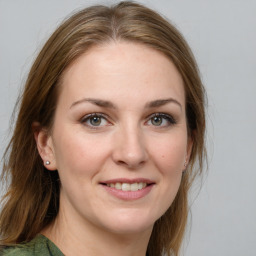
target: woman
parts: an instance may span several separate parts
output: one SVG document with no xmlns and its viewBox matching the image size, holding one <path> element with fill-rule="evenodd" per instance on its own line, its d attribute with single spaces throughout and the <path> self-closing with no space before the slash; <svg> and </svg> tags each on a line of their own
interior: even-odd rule
<svg viewBox="0 0 256 256">
<path fill-rule="evenodd" d="M 80 11 L 65 21 L 52 35 L 39 54 L 30 71 L 22 97 L 15 130 L 4 159 L 3 177 L 11 177 L 11 182 L 4 198 L 4 203 L 0 217 L 0 227 L 2 255 L 162 255 L 178 255 L 186 225 L 188 210 L 188 191 L 195 176 L 201 173 L 205 154 L 204 142 L 205 124 L 204 101 L 204 91 L 193 56 L 183 38 L 178 31 L 157 13 L 139 4 L 128 2 L 122 2 L 112 7 L 94 6 Z"/>
</svg>

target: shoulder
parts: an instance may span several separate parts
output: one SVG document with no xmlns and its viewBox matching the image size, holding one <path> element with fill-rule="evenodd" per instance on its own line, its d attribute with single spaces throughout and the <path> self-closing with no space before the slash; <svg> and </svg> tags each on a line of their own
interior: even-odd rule
<svg viewBox="0 0 256 256">
<path fill-rule="evenodd" d="M 0 253 L 0 256 L 34 256 L 35 254 L 33 248 L 31 248 L 26 246 L 22 246 L 16 245 L 18 246 L 13 246 L 4 248 Z"/>
<path fill-rule="evenodd" d="M 61 256 L 63 255 L 57 247 L 48 239 L 45 236 L 41 235 L 36 236 L 34 239 L 27 243 L 24 243 L 13 246 L 7 247 L 0 251 L 0 256 L 35 256 L 39 255 L 48 256 Z"/>
</svg>

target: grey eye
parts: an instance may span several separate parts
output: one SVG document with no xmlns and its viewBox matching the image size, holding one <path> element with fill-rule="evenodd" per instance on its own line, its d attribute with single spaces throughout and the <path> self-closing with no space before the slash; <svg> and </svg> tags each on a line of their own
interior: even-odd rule
<svg viewBox="0 0 256 256">
<path fill-rule="evenodd" d="M 94 117 L 90 117 L 89 121 L 92 126 L 99 126 L 101 124 L 102 120 L 103 119 L 99 116 L 92 116 Z"/>
<path fill-rule="evenodd" d="M 176 120 L 169 114 L 163 113 L 155 113 L 151 115 L 145 124 L 161 128 L 168 127 L 173 125 L 176 124 Z"/>
<path fill-rule="evenodd" d="M 151 121 L 154 126 L 160 126 L 162 124 L 162 120 L 163 121 L 161 116 L 155 116 L 151 118 Z"/>
<path fill-rule="evenodd" d="M 111 122 L 108 121 L 108 117 L 105 116 L 101 113 L 91 113 L 93 114 L 89 114 L 82 118 L 80 122 L 84 125 L 88 127 L 89 128 L 94 129 L 103 128 L 103 127 L 111 125 Z"/>
</svg>

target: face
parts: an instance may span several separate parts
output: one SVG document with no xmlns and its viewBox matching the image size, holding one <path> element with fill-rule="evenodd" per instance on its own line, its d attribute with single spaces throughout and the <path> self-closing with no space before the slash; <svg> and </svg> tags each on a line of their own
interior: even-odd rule
<svg viewBox="0 0 256 256">
<path fill-rule="evenodd" d="M 172 203 L 174 199 L 180 184 L 185 161 L 189 158 L 191 143 L 187 135 L 184 88 L 181 76 L 170 60 L 159 52 L 139 44 L 123 42 L 113 43 L 100 46 L 96 46 L 77 59 L 64 74 L 53 127 L 45 145 L 43 157 L 52 163 L 46 167 L 51 170 L 57 169 L 61 180 L 60 212 L 64 211 L 65 215 L 84 224 L 88 223 L 102 230 L 121 234 L 140 232 L 151 229 L 155 221 L 162 216 Z"/>
</svg>

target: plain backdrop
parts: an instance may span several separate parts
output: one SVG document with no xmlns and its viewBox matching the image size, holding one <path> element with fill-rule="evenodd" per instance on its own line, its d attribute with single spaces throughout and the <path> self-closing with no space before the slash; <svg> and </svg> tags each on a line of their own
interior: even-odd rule
<svg viewBox="0 0 256 256">
<path fill-rule="evenodd" d="M 190 231 L 187 235 L 183 250 L 184 256 L 255 256 L 256 234 L 256 169 L 255 165 L 256 153 L 256 0 L 150 0 L 141 2 L 158 11 L 168 18 L 181 30 L 191 47 L 197 60 L 208 95 L 209 104 L 208 111 L 208 136 L 209 165 L 208 174 L 205 178 L 199 196 L 195 196 L 198 189 L 194 189 L 191 224 Z M 108 4 L 118 1 L 56 0 L 0 0 L 0 151 L 1 157 L 9 137 L 10 119 L 17 95 L 25 81 L 28 70 L 34 58 L 48 37 L 62 20 L 66 16 L 76 9 L 96 3 Z"/>
</svg>

